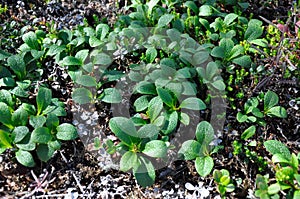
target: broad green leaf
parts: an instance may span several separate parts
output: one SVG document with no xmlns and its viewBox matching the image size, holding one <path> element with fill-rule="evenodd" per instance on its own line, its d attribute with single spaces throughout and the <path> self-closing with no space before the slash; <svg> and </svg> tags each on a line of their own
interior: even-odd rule
<svg viewBox="0 0 300 199">
<path fill-rule="evenodd" d="M 89 45 L 93 48 L 99 46 L 103 44 L 103 42 L 96 37 L 94 36 L 93 36 L 89 38 Z"/>
<path fill-rule="evenodd" d="M 167 154 L 167 148 L 166 143 L 160 140 L 153 140 L 151 141 L 146 143 L 145 146 L 144 150 L 142 152 L 147 155 L 151 157 L 157 158 L 161 158 L 166 156 Z"/>
<path fill-rule="evenodd" d="M 167 135 L 171 133 L 176 129 L 178 122 L 178 113 L 175 111 L 172 112 L 172 113 L 168 115 L 167 121 L 165 123 L 166 129 L 163 129 L 162 132 L 166 135 Z"/>
<path fill-rule="evenodd" d="M 29 124 L 34 128 L 42 127 L 44 125 L 46 121 L 46 117 L 41 115 L 39 116 L 37 116 L 31 115 L 29 120 Z"/>
<path fill-rule="evenodd" d="M 18 150 L 16 153 L 16 158 L 18 162 L 27 167 L 34 167 L 35 165 L 35 163 L 33 157 L 30 152 L 21 150 Z"/>
<path fill-rule="evenodd" d="M 137 88 L 135 88 L 138 93 L 143 94 L 147 94 L 154 95 L 158 92 L 156 92 L 156 88 L 154 84 L 149 82 L 143 81 L 139 83 L 136 87 Z"/>
<path fill-rule="evenodd" d="M 206 69 L 204 74 L 202 74 L 203 72 L 202 73 L 199 71 L 201 76 L 206 79 L 210 81 L 211 80 L 212 80 L 215 75 L 219 73 L 218 64 L 217 66 L 216 62 L 209 62 Z"/>
<path fill-rule="evenodd" d="M 133 121 L 127 118 L 121 117 L 113 117 L 109 122 L 109 126 L 112 132 L 123 142 L 128 146 L 129 146 L 136 142 L 138 139 L 133 138 L 136 137 L 137 137 L 137 132 L 135 127 Z"/>
<path fill-rule="evenodd" d="M 182 123 L 187 126 L 188 124 L 189 126 L 190 121 L 190 117 L 185 113 L 181 112 L 180 114 L 180 118 L 179 118 L 181 123 Z"/>
<path fill-rule="evenodd" d="M 300 190 L 295 190 L 293 195 L 293 199 L 300 199 Z"/>
<path fill-rule="evenodd" d="M 238 18 L 238 15 L 234 13 L 229 13 L 231 14 L 227 14 L 224 19 L 224 23 L 228 26 L 230 26 L 234 20 Z"/>
<path fill-rule="evenodd" d="M 297 156 L 295 155 L 297 154 L 292 153 L 291 161 L 290 164 L 293 168 L 297 170 L 299 165 L 299 160 Z"/>
<path fill-rule="evenodd" d="M 167 32 L 168 37 L 169 35 L 170 40 L 174 42 L 175 40 L 175 42 L 179 42 L 181 39 L 181 34 L 177 29 L 171 28 L 173 29 L 168 29 Z M 169 66 L 171 65 L 166 64 L 166 62 L 165 61 L 169 59 L 167 58 L 163 58 L 165 59 L 161 60 L 160 64 L 165 64 Z"/>
<path fill-rule="evenodd" d="M 78 58 L 72 56 L 68 56 L 64 58 L 61 62 L 63 66 L 82 66 L 83 64 L 83 62 Z"/>
<path fill-rule="evenodd" d="M 102 53 L 97 53 L 93 60 L 94 65 L 95 64 L 98 64 L 103 66 L 107 66 L 111 64 L 112 63 L 112 59 L 108 54 Z"/>
<path fill-rule="evenodd" d="M 139 185 L 140 185 L 143 187 L 151 186 L 155 181 L 155 177 L 156 177 L 155 173 L 155 169 L 151 162 L 151 161 L 144 157 L 139 157 L 140 165 L 137 169 L 134 169 L 134 175 Z"/>
<path fill-rule="evenodd" d="M 148 7 L 148 15 L 149 17 L 152 13 L 153 8 L 158 4 L 159 0 L 151 0 L 147 3 Z"/>
<path fill-rule="evenodd" d="M 224 38 L 222 39 L 221 39 L 220 43 L 220 47 L 222 47 L 224 51 L 225 55 L 225 57 L 228 61 L 229 60 L 231 51 L 234 47 L 234 43 L 232 39 Z"/>
<path fill-rule="evenodd" d="M 173 107 L 174 105 L 174 100 L 172 94 L 171 96 L 171 92 L 165 89 L 161 88 L 158 88 L 156 89 L 159 96 L 164 103 L 170 107 Z"/>
<path fill-rule="evenodd" d="M 245 33 L 244 38 L 246 40 L 250 42 L 251 41 L 255 39 L 256 39 L 262 35 L 263 31 L 262 22 L 256 19 L 251 19 L 248 24 L 248 27 Z"/>
<path fill-rule="evenodd" d="M 165 120 L 166 118 L 165 117 L 161 115 L 161 116 L 158 117 L 151 123 L 159 127 L 163 126 L 164 122 L 165 124 Z"/>
<path fill-rule="evenodd" d="M 203 51 L 196 52 L 192 57 L 192 65 L 195 66 L 199 66 L 205 62 L 209 59 L 209 53 L 207 51 L 203 50 Z"/>
<path fill-rule="evenodd" d="M 36 109 L 34 105 L 26 103 L 22 103 L 22 105 L 21 106 L 29 113 L 27 114 L 34 115 L 36 114 Z"/>
<path fill-rule="evenodd" d="M 285 159 L 289 160 L 291 159 L 291 155 L 289 150 L 284 144 L 279 141 L 275 140 L 269 140 L 264 142 L 264 146 L 265 146 L 267 151 L 271 153 L 273 155 L 277 154 L 281 154 Z"/>
<path fill-rule="evenodd" d="M 197 5 L 196 5 L 194 1 L 187 1 L 184 3 L 184 7 L 185 6 L 189 8 L 197 15 L 198 15 L 199 11 L 199 9 Z"/>
<path fill-rule="evenodd" d="M 47 88 L 41 87 L 38 92 L 36 99 L 37 107 L 37 115 L 41 115 L 39 114 L 43 112 L 42 111 L 46 109 L 48 105 L 50 105 L 52 97 L 52 92 L 51 90 Z"/>
<path fill-rule="evenodd" d="M 182 108 L 194 110 L 202 110 L 206 109 L 206 104 L 200 99 L 196 97 L 191 97 L 189 98 L 188 98 L 182 101 L 181 106 L 180 104 L 180 108 Z"/>
<path fill-rule="evenodd" d="M 257 128 L 253 125 L 251 126 L 244 131 L 241 136 L 241 139 L 246 140 L 250 138 L 254 135 L 255 135 L 256 129 Z"/>
<path fill-rule="evenodd" d="M 39 44 L 35 33 L 30 31 L 30 32 L 27 33 L 22 36 L 22 40 L 32 49 L 39 50 Z"/>
<path fill-rule="evenodd" d="M 72 124 L 66 123 L 64 123 L 60 125 L 57 128 L 57 133 L 56 135 L 57 139 L 62 140 L 73 140 L 77 138 L 78 136 L 77 130 Z"/>
<path fill-rule="evenodd" d="M 211 85 L 215 88 L 221 91 L 224 91 L 226 87 L 226 86 L 223 80 L 220 79 L 212 82 L 211 81 Z"/>
<path fill-rule="evenodd" d="M 93 99 L 93 95 L 90 90 L 89 90 L 85 88 L 77 88 L 73 91 L 72 95 L 72 99 L 77 103 L 81 104 L 85 104 L 90 103 Z"/>
<path fill-rule="evenodd" d="M 36 143 L 40 143 L 45 144 L 49 142 L 52 138 L 52 137 L 51 133 L 49 129 L 45 127 L 39 127 L 35 129 L 34 129 L 31 135 L 31 140 Z"/>
<path fill-rule="evenodd" d="M 210 174 L 213 168 L 214 164 L 213 160 L 210 156 L 207 156 L 203 157 L 197 157 L 195 161 L 195 166 L 196 170 L 200 176 L 205 177 Z"/>
<path fill-rule="evenodd" d="M 151 47 L 147 49 L 146 52 L 146 61 L 149 63 L 155 62 L 154 61 L 157 56 L 157 50 L 153 47 Z"/>
<path fill-rule="evenodd" d="M 253 40 L 249 43 L 257 45 L 261 47 L 265 47 L 264 48 L 268 47 L 268 41 L 265 39 L 255 39 Z"/>
<path fill-rule="evenodd" d="M 199 12 L 199 16 L 211 16 L 213 14 L 213 10 L 212 10 L 211 6 L 207 5 L 202 5 L 200 8 Z"/>
<path fill-rule="evenodd" d="M 61 147 L 61 142 L 58 140 L 53 140 L 55 141 L 50 141 L 48 144 L 49 148 L 52 148 L 54 150 L 59 150 Z"/>
<path fill-rule="evenodd" d="M 198 157 L 199 157 L 201 148 L 201 144 L 198 142 L 194 140 L 188 140 L 183 143 L 179 151 L 178 152 L 179 158 L 186 160 L 192 160 Z"/>
<path fill-rule="evenodd" d="M 22 107 L 22 106 L 18 108 L 12 115 L 11 119 L 15 127 L 16 126 L 26 126 L 28 122 L 28 114 L 26 110 Z"/>
<path fill-rule="evenodd" d="M 83 76 L 78 76 L 80 77 L 76 78 L 76 83 L 87 87 L 96 87 L 97 85 L 97 83 L 94 77 L 87 75 L 81 75 Z"/>
<path fill-rule="evenodd" d="M 98 37 L 101 41 L 104 40 L 104 39 L 109 32 L 109 26 L 106 24 L 99 24 L 97 25 L 95 31 L 96 29 L 96 33 L 97 39 Z"/>
<path fill-rule="evenodd" d="M 22 56 L 18 54 L 17 55 L 13 55 L 11 56 L 7 59 L 7 63 L 16 75 L 19 80 L 23 80 L 26 76 L 26 68 L 24 60 Z"/>
<path fill-rule="evenodd" d="M 137 137 L 142 138 L 150 138 L 151 140 L 153 139 L 157 139 L 159 132 L 159 130 L 157 126 L 153 124 L 146 124 L 144 125 L 139 129 L 137 133 Z"/>
<path fill-rule="evenodd" d="M 36 143 L 32 142 L 31 137 L 31 133 L 30 133 L 26 135 L 20 142 L 16 143 L 16 146 L 20 149 L 28 151 L 33 151 L 36 147 Z"/>
<path fill-rule="evenodd" d="M 197 126 L 196 133 L 196 138 L 201 145 L 207 145 L 211 143 L 214 139 L 214 130 L 212 126 L 209 122 L 205 121 L 201 121 Z"/>
<path fill-rule="evenodd" d="M 85 49 L 83 50 L 81 50 L 76 53 L 75 58 L 79 59 L 81 62 L 81 63 L 85 63 L 84 62 L 86 59 L 89 53 L 89 50 Z"/>
<path fill-rule="evenodd" d="M 37 147 L 36 151 L 38 158 L 44 162 L 47 162 L 53 155 L 55 151 L 55 149 L 54 149 L 47 144 L 39 144 Z"/>
<path fill-rule="evenodd" d="M 13 131 L 12 134 L 14 138 L 14 143 L 17 143 L 23 140 L 29 133 L 29 131 L 28 127 L 24 126 L 20 126 L 16 127 Z"/>
<path fill-rule="evenodd" d="M 153 121 L 159 116 L 159 115 L 163 108 L 163 103 L 160 97 L 157 96 L 157 97 L 152 98 L 148 105 L 148 109 L 147 114 L 152 122 Z"/>
<path fill-rule="evenodd" d="M 53 56 L 62 52 L 66 49 L 66 46 L 62 45 L 60 45 L 62 46 L 58 45 L 52 44 L 54 45 L 51 45 L 46 55 L 51 56 Z"/>
<path fill-rule="evenodd" d="M 9 106 L 13 106 L 14 104 L 13 99 L 11 93 L 7 90 L 0 90 L 0 102 L 4 102 L 5 103 Z"/>
<path fill-rule="evenodd" d="M 253 109 L 257 107 L 259 103 L 257 98 L 249 98 L 244 105 L 244 109 L 246 113 L 247 114 L 253 111 Z"/>
<path fill-rule="evenodd" d="M 10 56 L 11 56 L 11 54 L 3 50 L 0 50 L 0 59 L 1 61 L 4 60 Z M 0 68 L 0 72 L 3 72 L 1 70 Z"/>
<path fill-rule="evenodd" d="M 272 162 L 275 163 L 285 163 L 290 164 L 290 161 L 292 160 L 287 159 L 282 155 L 278 153 L 276 155 L 275 153 L 272 157 Z"/>
<path fill-rule="evenodd" d="M 49 105 L 42 113 L 44 115 L 53 114 L 59 117 L 60 116 L 66 116 L 67 114 L 64 108 L 64 104 L 62 105 L 58 104 L 54 104 L 55 101 L 59 99 L 56 98 L 52 99 L 52 101 L 53 105 Z M 62 103 L 64 102 L 60 102 L 58 103 Z"/>
<path fill-rule="evenodd" d="M 162 27 L 166 26 L 173 20 L 174 16 L 175 15 L 169 14 L 165 14 L 161 16 L 158 21 L 158 27 Z"/>
<path fill-rule="evenodd" d="M 275 184 L 271 184 L 268 188 L 268 194 L 273 195 L 278 193 L 281 189 L 281 188 L 280 184 L 276 183 Z"/>
<path fill-rule="evenodd" d="M 247 67 L 246 68 L 250 67 L 252 62 L 250 56 L 248 55 L 244 55 L 240 57 L 238 57 L 233 59 L 232 62 L 243 67 Z"/>
<path fill-rule="evenodd" d="M 286 109 L 280 106 L 276 106 L 271 108 L 267 111 L 267 115 L 270 116 L 275 116 L 281 118 L 287 118 L 287 113 Z"/>
<path fill-rule="evenodd" d="M 260 110 L 259 108 L 255 107 L 252 109 L 252 113 L 255 117 L 262 118 L 264 117 L 264 115 Z"/>
<path fill-rule="evenodd" d="M 191 96 L 195 96 L 197 92 L 196 84 L 189 81 L 186 81 L 181 83 L 183 88 L 183 90 L 182 94 L 184 95 Z"/>
<path fill-rule="evenodd" d="M 22 88 L 18 86 L 14 88 L 11 92 L 13 94 L 17 96 L 18 97 L 20 97 L 27 98 L 29 95 L 28 91 L 27 91 Z"/>
<path fill-rule="evenodd" d="M 220 46 L 217 46 L 213 48 L 211 52 L 211 55 L 214 57 L 221 58 L 225 58 L 225 49 L 224 48 Z"/>
<path fill-rule="evenodd" d="M 16 84 L 14 79 L 10 77 L 3 77 L 5 78 L 0 78 L 0 87 L 14 87 L 15 85 Z"/>
<path fill-rule="evenodd" d="M 235 45 L 230 52 L 229 56 L 230 55 L 231 56 L 227 59 L 230 60 L 237 57 L 238 56 L 244 53 L 244 47 L 240 45 Z"/>
<path fill-rule="evenodd" d="M 11 138 L 8 132 L 3 131 L 5 130 L 0 129 L 0 148 L 6 148 L 4 149 L 11 148 L 12 148 L 11 142 L 12 142 Z"/>
<path fill-rule="evenodd" d="M 91 27 L 84 27 L 84 29 L 83 30 L 86 36 L 90 37 L 95 35 L 95 29 Z"/>
<path fill-rule="evenodd" d="M 137 112 L 143 111 L 144 110 L 148 108 L 149 100 L 150 96 L 144 95 L 135 100 L 134 105 L 136 113 Z"/>
<path fill-rule="evenodd" d="M 122 97 L 120 91 L 118 89 L 114 88 L 106 88 L 100 96 L 101 101 L 103 101 L 107 103 L 120 103 L 122 101 Z"/>
<path fill-rule="evenodd" d="M 11 119 L 11 115 L 12 116 L 10 111 L 8 105 L 2 102 L 0 102 L 0 122 L 6 126 L 10 128 L 14 128 L 13 127 Z"/>
<path fill-rule="evenodd" d="M 278 104 L 279 98 L 278 100 L 278 96 L 275 92 L 271 91 L 268 91 L 264 96 L 264 110 L 267 111 L 271 108 Z"/>
<path fill-rule="evenodd" d="M 248 123 L 249 121 L 253 123 L 257 121 L 257 118 L 253 116 L 248 116 L 247 119 Z"/>
<path fill-rule="evenodd" d="M 132 168 L 138 167 L 139 165 L 137 154 L 131 151 L 127 151 L 121 158 L 120 163 L 120 170 L 125 172 L 131 169 Z"/>
</svg>

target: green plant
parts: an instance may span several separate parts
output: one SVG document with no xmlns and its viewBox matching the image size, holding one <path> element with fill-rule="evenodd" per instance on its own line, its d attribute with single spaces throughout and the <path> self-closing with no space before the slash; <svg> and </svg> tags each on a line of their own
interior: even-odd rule
<svg viewBox="0 0 300 199">
<path fill-rule="evenodd" d="M 0 6 L 0 15 L 4 13 L 6 13 L 8 8 L 7 9 L 7 5 L 3 5 L 5 6 L 3 7 L 1 6 L 3 6 L 1 3 Z"/>
<path fill-rule="evenodd" d="M 116 151 L 120 152 L 122 155 L 120 162 L 120 171 L 127 171 L 132 169 L 135 177 L 138 183 L 144 187 L 148 186 L 153 184 L 155 180 L 155 169 L 149 158 L 162 158 L 166 157 L 169 144 L 164 141 L 158 139 L 159 131 L 158 127 L 152 124 L 147 124 L 143 126 L 137 130 L 132 120 L 122 117 L 115 117 L 110 120 L 109 124 L 110 128 L 115 135 L 119 138 L 120 142 L 117 146 L 112 145 L 108 143 L 107 145 L 112 153 Z"/>
<path fill-rule="evenodd" d="M 184 142 L 178 152 L 180 158 L 186 160 L 194 160 L 195 158 L 195 166 L 196 170 L 199 174 L 200 175 L 204 177 L 208 175 L 212 171 L 214 164 L 213 158 L 211 156 L 212 154 L 217 152 L 221 147 L 219 146 L 214 146 L 211 142 L 215 139 L 214 136 L 214 131 L 210 123 L 206 122 L 207 121 L 203 121 L 198 124 L 195 134 L 196 136 L 196 140 L 189 140 Z"/>
<path fill-rule="evenodd" d="M 261 124 L 259 125 L 265 126 L 266 124 L 265 120 L 263 118 L 267 117 L 265 116 L 274 117 L 285 118 L 287 117 L 287 113 L 284 107 L 279 106 L 275 106 L 278 104 L 278 95 L 272 91 L 269 91 L 264 94 L 263 101 L 264 103 L 263 107 L 263 111 L 262 111 L 258 108 L 259 102 L 259 96 L 250 98 L 247 101 L 244 105 L 244 109 L 242 114 L 242 112 L 238 112 L 237 115 L 237 121 L 241 123 L 243 122 L 256 123 Z"/>
<path fill-rule="evenodd" d="M 276 182 L 269 185 L 269 181 L 268 176 L 257 175 L 256 183 L 257 185 L 257 189 L 255 193 L 256 196 L 262 198 L 279 198 L 279 192 L 282 191 L 288 192 L 287 193 L 286 197 L 291 198 L 298 198 L 300 195 L 300 175 L 298 174 L 299 158 L 296 154 L 293 153 L 291 154 L 288 148 L 283 144 L 279 141 L 275 140 L 269 140 L 263 143 L 267 151 L 272 154 L 272 163 L 275 164 L 273 168 L 275 172 L 275 176 Z"/>
<path fill-rule="evenodd" d="M 16 150 L 15 154 L 17 161 L 25 166 L 32 167 L 36 164 L 32 154 L 34 151 L 40 160 L 46 162 L 51 158 L 56 150 L 60 149 L 61 141 L 66 140 L 71 140 L 77 138 L 77 131 L 73 125 L 66 123 L 60 124 L 58 116 L 65 116 L 66 114 L 63 103 L 58 101 L 58 99 L 52 97 L 51 89 L 41 87 L 37 93 L 36 102 L 36 106 L 27 103 L 23 103 L 18 105 L 15 102 L 15 97 L 5 90 L 0 90 L 0 106 L 1 114 L 0 118 L 1 122 L 0 131 L 1 135 L 0 148 L 1 153 L 10 148 L 15 148 Z"/>
<path fill-rule="evenodd" d="M 213 175 L 214 180 L 217 185 L 217 189 L 220 194 L 222 198 L 226 198 L 226 192 L 233 192 L 235 189 L 235 187 L 230 178 L 230 174 L 227 169 L 223 169 L 219 170 L 214 170 Z"/>
</svg>

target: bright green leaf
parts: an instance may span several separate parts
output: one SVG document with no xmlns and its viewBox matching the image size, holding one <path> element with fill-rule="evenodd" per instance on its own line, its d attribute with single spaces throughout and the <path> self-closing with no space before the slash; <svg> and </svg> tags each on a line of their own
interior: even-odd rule
<svg viewBox="0 0 300 199">
<path fill-rule="evenodd" d="M 169 14 L 165 14 L 161 16 L 158 21 L 158 27 L 162 27 L 166 26 L 173 20 L 174 16 L 175 15 Z"/>
<path fill-rule="evenodd" d="M 289 160 L 291 159 L 291 155 L 289 150 L 284 144 L 279 141 L 275 140 L 269 140 L 264 142 L 264 146 L 265 146 L 267 151 L 271 153 L 273 155 L 277 154 L 281 154 L 285 159 Z"/>
<path fill-rule="evenodd" d="M 57 133 L 56 135 L 57 139 L 62 140 L 73 140 L 78 137 L 77 129 L 71 124 L 67 123 L 64 123 L 60 125 L 57 128 Z"/>
<path fill-rule="evenodd" d="M 194 140 L 188 140 L 183 143 L 179 151 L 178 152 L 179 157 L 185 160 L 192 160 L 198 157 L 201 149 L 201 144 L 198 142 Z"/>
<path fill-rule="evenodd" d="M 138 165 L 138 158 L 136 153 L 129 151 L 128 151 L 121 157 L 120 164 L 120 170 L 125 172 L 134 167 L 137 167 Z"/>
<path fill-rule="evenodd" d="M 160 140 L 153 140 L 151 141 L 146 143 L 144 150 L 142 152 L 147 155 L 151 157 L 157 158 L 161 158 L 166 156 L 167 154 L 167 148 L 166 143 Z"/>
<path fill-rule="evenodd" d="M 256 129 L 257 128 L 253 125 L 251 126 L 244 131 L 241 136 L 241 139 L 246 140 L 250 138 L 254 135 L 255 135 Z"/>
<path fill-rule="evenodd" d="M 35 165 L 35 163 L 33 158 L 30 152 L 21 150 L 18 150 L 16 153 L 16 157 L 18 162 L 27 167 L 34 167 Z"/>
<path fill-rule="evenodd" d="M 41 112 L 46 109 L 48 105 L 50 105 L 52 97 L 52 92 L 51 90 L 47 88 L 41 87 L 38 92 L 36 99 L 37 107 L 37 115 L 40 115 Z"/>
<path fill-rule="evenodd" d="M 195 161 L 195 166 L 196 170 L 200 176 L 205 177 L 212 171 L 214 164 L 213 159 L 209 156 L 205 156 L 207 157 L 197 157 Z"/>
<path fill-rule="evenodd" d="M 180 104 L 180 108 L 182 108 L 194 110 L 202 110 L 206 109 L 206 104 L 200 99 L 195 97 L 191 97 L 189 98 L 188 98 L 182 101 L 181 106 Z"/>
<path fill-rule="evenodd" d="M 41 143 L 45 144 L 51 140 L 52 138 L 52 136 L 49 129 L 45 127 L 39 127 L 35 129 L 34 129 L 31 136 L 31 140 L 36 143 Z"/>
<path fill-rule="evenodd" d="M 77 88 L 73 91 L 72 96 L 73 100 L 77 103 L 81 104 L 85 104 L 90 103 L 93 99 L 93 95 L 90 90 L 89 90 L 85 88 Z"/>
</svg>

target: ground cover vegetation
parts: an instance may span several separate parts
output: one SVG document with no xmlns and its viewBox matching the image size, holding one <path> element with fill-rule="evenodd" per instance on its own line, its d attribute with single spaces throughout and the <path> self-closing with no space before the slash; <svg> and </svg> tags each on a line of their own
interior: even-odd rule
<svg viewBox="0 0 300 199">
<path fill-rule="evenodd" d="M 300 198 L 299 152 L 300 106 L 299 89 L 300 29 L 300 1 L 286 2 L 284 13 L 275 18 L 263 15 L 257 16 L 255 12 L 255 1 L 215 0 L 209 1 L 131 0 L 123 7 L 121 2 L 115 2 L 115 6 L 125 11 L 112 23 L 95 13 L 82 17 L 82 21 L 72 28 L 60 27 L 53 21 L 41 21 L 31 24 L 25 19 L 7 18 L 10 2 L 0 4 L 1 27 L 0 44 L 0 153 L 4 160 L 23 168 L 25 173 L 37 167 L 49 169 L 53 159 L 57 159 L 60 152 L 62 160 L 67 161 L 62 153 L 71 142 L 79 150 L 82 145 L 110 154 L 118 169 L 115 173 L 133 172 L 129 178 L 137 182 L 138 191 L 124 193 L 124 197 L 151 197 L 144 192 L 156 186 L 184 190 L 182 194 L 176 193 L 173 198 L 194 198 Z M 97 112 L 106 115 L 95 119 L 106 129 L 100 134 L 88 132 L 89 142 L 79 129 L 72 115 L 72 106 L 87 107 L 95 106 Z M 27 190 L 29 182 L 21 188 L 24 197 L 48 195 L 46 186 L 56 182 L 47 178 L 48 172 L 41 181 L 33 174 L 36 188 Z M 76 185 L 83 197 L 105 197 L 100 190 L 86 193 L 76 178 Z M 262 8 L 279 8 L 279 2 L 262 1 Z M 182 176 L 187 172 L 190 177 L 177 185 L 176 175 Z M 13 194 L 11 189 L 5 184 L 5 194 Z M 99 168 L 99 176 L 116 170 L 103 171 Z M 40 5 L 51 6 L 54 2 L 39 2 Z M 6 182 L 5 174 L 1 174 L 2 183 Z M 158 191 L 159 197 L 167 197 Z M 25 1 L 25 5 L 34 5 Z M 2 173 L 7 169 L 2 167 Z"/>
</svg>

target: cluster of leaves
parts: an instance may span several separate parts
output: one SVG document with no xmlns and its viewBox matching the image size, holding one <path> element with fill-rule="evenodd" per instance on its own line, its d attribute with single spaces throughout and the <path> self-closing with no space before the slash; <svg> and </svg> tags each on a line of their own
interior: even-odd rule
<svg viewBox="0 0 300 199">
<path fill-rule="evenodd" d="M 256 180 L 257 189 L 255 192 L 255 196 L 262 198 L 280 198 L 279 192 L 285 192 L 286 198 L 292 198 L 296 199 L 300 197 L 300 175 L 298 174 L 299 166 L 299 154 L 297 155 L 293 153 L 291 154 L 288 148 L 283 144 L 279 141 L 275 140 L 269 140 L 263 143 L 267 151 L 272 154 L 272 160 L 273 168 L 275 172 L 275 176 L 276 182 L 272 183 L 268 175 L 263 176 L 258 173 Z"/>
<path fill-rule="evenodd" d="M 42 85 L 40 81 L 44 71 L 46 59 L 50 56 L 50 38 L 43 30 L 36 30 L 35 32 L 30 31 L 22 35 L 23 44 L 18 48 L 16 54 L 12 54 L 6 51 L 1 51 L 0 56 L 1 63 L 0 68 L 1 73 L 0 78 L 0 94 L 1 124 L 0 128 L 1 134 L 0 145 L 1 153 L 10 148 L 15 151 L 17 161 L 26 166 L 31 167 L 35 166 L 35 159 L 36 155 L 41 160 L 45 162 L 51 158 L 56 150 L 60 149 L 61 145 L 61 141 L 72 140 L 77 137 L 77 130 L 73 125 L 66 123 L 61 123 L 59 118 L 67 115 L 64 107 L 64 103 L 56 98 L 52 98 L 52 91 L 46 85 Z"/>
<path fill-rule="evenodd" d="M 264 94 L 264 93 L 256 97 L 249 98 L 244 105 L 244 110 L 238 112 L 236 117 L 238 122 L 243 123 L 243 122 L 250 123 L 256 123 L 262 126 L 266 126 L 266 122 L 264 118 L 268 116 L 269 117 L 273 117 L 286 118 L 287 116 L 287 112 L 285 108 L 277 105 L 279 100 L 278 95 L 272 91 L 269 91 Z M 244 131 L 241 137 L 244 141 L 248 139 L 254 135 L 256 131 L 256 126 L 252 125 Z M 259 106 L 259 101 L 263 101 L 263 111 L 260 110 L 258 106 Z"/>
</svg>

